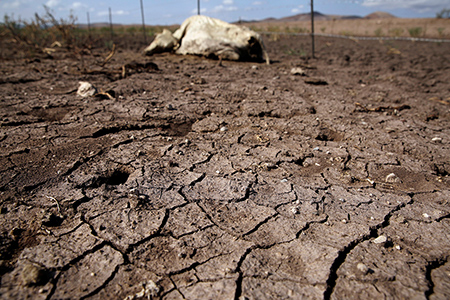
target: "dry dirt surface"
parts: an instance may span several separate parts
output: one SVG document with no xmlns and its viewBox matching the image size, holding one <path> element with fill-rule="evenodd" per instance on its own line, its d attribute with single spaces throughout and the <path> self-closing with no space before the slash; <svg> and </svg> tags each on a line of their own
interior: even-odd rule
<svg viewBox="0 0 450 300">
<path fill-rule="evenodd" d="M 59 49 L 49 57 L 1 61 L 0 70 L 0 200 L 1 299 L 433 299 L 450 298 L 450 43 L 386 42 L 318 38 L 316 58 L 309 57 L 309 37 L 264 36 L 272 63 L 214 61 L 199 57 L 162 54 L 146 58 L 137 51 L 119 49 L 105 64 L 106 50 L 97 50 L 96 54 L 81 56 Z M 75 95 L 79 80 L 93 83 L 102 94 L 85 98 Z"/>
</svg>

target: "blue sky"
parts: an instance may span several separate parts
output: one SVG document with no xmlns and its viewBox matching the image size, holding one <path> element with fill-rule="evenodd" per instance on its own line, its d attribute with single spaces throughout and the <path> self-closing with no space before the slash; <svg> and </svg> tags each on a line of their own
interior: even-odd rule
<svg viewBox="0 0 450 300">
<path fill-rule="evenodd" d="M 35 13 L 44 14 L 44 4 L 51 9 L 56 17 L 67 19 L 70 13 L 76 16 L 78 23 L 87 23 L 87 13 L 89 13 L 90 22 L 109 22 L 108 12 L 111 7 L 113 23 L 126 24 L 141 24 L 140 0 L 111 0 L 107 1 L 77 0 L 0 0 L 0 11 L 3 15 L 7 14 L 15 19 L 23 19 L 28 20 L 32 19 Z M 348 15 L 357 15 L 364 16 L 375 11 L 383 11 L 391 13 L 399 17 L 412 18 L 434 18 L 438 12 L 445 8 L 450 8 L 450 0 L 314 0 L 314 10 L 327 14 Z M 258 20 L 270 17 L 280 18 L 310 11 L 310 0 L 281 0 L 277 1 L 259 0 L 200 0 L 201 13 L 209 16 L 219 18 L 231 22 L 239 20 Z M 197 13 L 197 0 L 143 0 L 145 24 L 160 25 L 179 24 L 188 17 Z"/>
</svg>

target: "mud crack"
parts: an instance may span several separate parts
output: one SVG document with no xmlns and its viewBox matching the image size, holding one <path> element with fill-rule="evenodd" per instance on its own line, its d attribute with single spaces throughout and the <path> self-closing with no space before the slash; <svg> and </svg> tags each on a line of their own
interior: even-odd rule
<svg viewBox="0 0 450 300">
<path fill-rule="evenodd" d="M 407 205 L 412 204 L 413 201 L 410 195 L 410 201 L 400 204 L 390 211 L 384 218 L 383 222 L 377 225 L 372 227 L 368 233 L 357 239 L 352 241 L 340 251 L 339 250 L 338 255 L 333 262 L 330 268 L 330 273 L 326 282 L 327 287 L 324 293 L 324 300 L 330 300 L 335 287 L 338 277 L 337 273 L 342 264 L 345 262 L 347 257 L 354 248 L 361 243 L 377 236 L 379 230 L 388 226 L 389 226 L 390 219 L 394 213 L 398 211 Z"/>
</svg>

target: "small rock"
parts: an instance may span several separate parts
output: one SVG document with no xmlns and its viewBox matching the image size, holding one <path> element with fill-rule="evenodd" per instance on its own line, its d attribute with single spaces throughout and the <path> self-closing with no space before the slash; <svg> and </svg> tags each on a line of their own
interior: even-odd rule
<svg viewBox="0 0 450 300">
<path fill-rule="evenodd" d="M 306 75 L 303 69 L 299 67 L 294 67 L 296 68 L 292 68 L 290 72 L 293 75 L 305 76 Z"/>
<path fill-rule="evenodd" d="M 168 110 L 175 110 L 175 109 L 172 104 L 167 104 L 167 106 L 166 106 Z"/>
<path fill-rule="evenodd" d="M 26 286 L 38 285 L 44 283 L 46 278 L 46 274 L 45 270 L 41 267 L 34 264 L 28 263 L 30 264 L 27 264 L 23 267 L 22 272 L 20 276 L 22 280 L 23 285 Z"/>
<path fill-rule="evenodd" d="M 402 182 L 400 178 L 394 173 L 391 173 L 387 175 L 385 181 L 388 183 L 400 183 Z"/>
<path fill-rule="evenodd" d="M 380 236 L 373 240 L 373 243 L 378 244 L 386 243 L 387 241 L 387 237 L 383 235 Z"/>
<path fill-rule="evenodd" d="M 440 143 L 442 142 L 442 138 L 438 137 L 433 137 L 432 140 L 433 142 Z"/>
<path fill-rule="evenodd" d="M 357 269 L 362 273 L 365 275 L 366 274 L 369 272 L 369 268 L 364 264 L 362 263 L 358 263 L 357 265 Z"/>
<path fill-rule="evenodd" d="M 296 206 L 293 207 L 289 210 L 294 214 L 299 214 L 299 212 L 298 207 L 294 207 Z"/>
<path fill-rule="evenodd" d="M 203 78 L 198 78 L 194 80 L 195 85 L 196 84 L 200 84 L 198 85 L 202 84 L 206 84 L 206 80 Z"/>
<path fill-rule="evenodd" d="M 77 91 L 77 95 L 78 95 L 84 98 L 92 96 L 97 93 L 97 89 L 90 83 L 88 82 L 80 81 L 79 83 L 80 85 Z"/>
<path fill-rule="evenodd" d="M 224 126 L 220 128 L 220 131 L 223 132 L 227 131 L 229 129 L 225 126 Z"/>
</svg>

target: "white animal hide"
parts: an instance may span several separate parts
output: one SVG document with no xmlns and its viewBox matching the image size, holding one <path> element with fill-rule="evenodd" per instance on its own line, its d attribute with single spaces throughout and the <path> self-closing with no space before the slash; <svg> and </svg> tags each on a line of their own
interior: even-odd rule
<svg viewBox="0 0 450 300">
<path fill-rule="evenodd" d="M 189 54 L 200 55 L 208 57 L 216 57 L 229 60 L 264 60 L 268 63 L 270 62 L 260 35 L 246 27 L 235 25 L 216 19 L 205 16 L 193 16 L 184 21 L 179 29 L 175 31 L 172 35 L 166 30 L 156 36 L 155 40 L 144 51 L 148 56 L 158 52 L 167 51 L 174 51 L 178 54 Z"/>
</svg>

